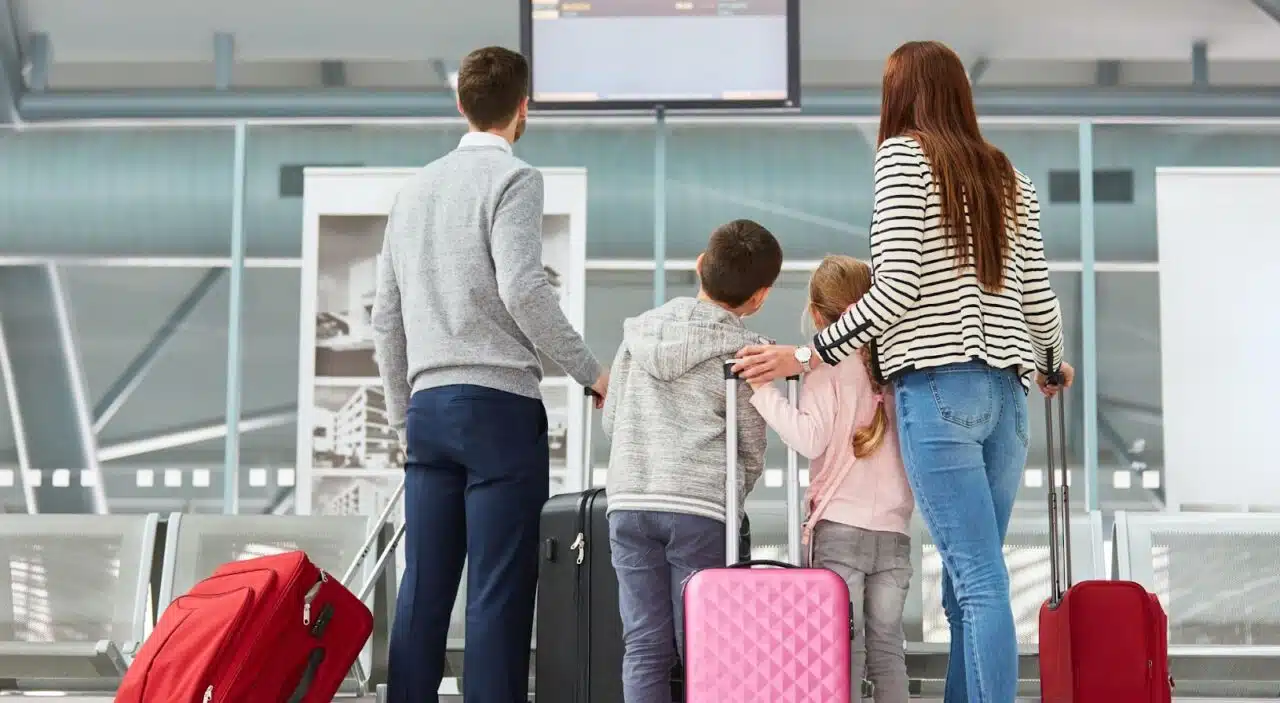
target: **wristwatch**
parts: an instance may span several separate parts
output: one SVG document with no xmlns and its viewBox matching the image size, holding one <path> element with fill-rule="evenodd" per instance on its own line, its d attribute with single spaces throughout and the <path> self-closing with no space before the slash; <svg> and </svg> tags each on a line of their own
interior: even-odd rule
<svg viewBox="0 0 1280 703">
<path fill-rule="evenodd" d="M 808 345 L 797 347 L 794 352 L 794 357 L 800 364 L 805 374 L 811 371 L 812 350 Z"/>
</svg>

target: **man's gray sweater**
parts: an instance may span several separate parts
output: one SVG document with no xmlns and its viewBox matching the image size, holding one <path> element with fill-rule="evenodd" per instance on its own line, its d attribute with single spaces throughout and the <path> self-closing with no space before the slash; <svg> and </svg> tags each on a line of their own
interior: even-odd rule
<svg viewBox="0 0 1280 703">
<path fill-rule="evenodd" d="M 607 477 L 608 511 L 629 510 L 684 513 L 725 521 L 726 453 L 726 388 L 722 363 L 745 346 L 769 342 L 746 329 L 738 317 L 711 302 L 683 297 L 624 322 L 624 337 L 612 368 L 604 415 L 604 429 L 611 439 L 611 451 Z M 750 403 L 751 389 L 740 380 L 737 394 L 739 495 L 744 501 L 762 472 L 766 442 L 766 423 Z"/>
<path fill-rule="evenodd" d="M 456 150 L 422 168 L 399 192 L 390 215 L 378 264 L 378 283 L 372 314 L 376 355 L 386 394 L 389 419 L 398 430 L 403 430 L 410 397 L 414 391 L 456 384 L 477 385 L 534 398 L 540 397 L 541 367 L 538 350 L 560 365 L 578 384 L 594 384 L 601 368 L 563 313 L 542 263 L 543 179 L 539 171 L 513 155 L 509 144 L 497 135 L 470 132 Z"/>
</svg>

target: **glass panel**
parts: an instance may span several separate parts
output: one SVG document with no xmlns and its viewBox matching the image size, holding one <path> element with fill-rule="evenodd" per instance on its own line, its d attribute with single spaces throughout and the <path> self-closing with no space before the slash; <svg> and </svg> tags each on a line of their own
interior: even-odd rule
<svg viewBox="0 0 1280 703">
<path fill-rule="evenodd" d="M 251 128 L 247 139 L 245 215 L 246 239 L 249 256 L 301 257 L 302 211 L 302 168 L 309 166 L 382 167 L 419 167 L 452 149 L 466 128 L 460 125 L 395 127 L 360 125 L 331 125 L 327 126 L 261 126 Z"/>
<path fill-rule="evenodd" d="M 1078 178 L 1079 163 L 1078 128 L 1075 124 L 1021 124 L 1017 125 L 997 124 L 983 124 L 983 132 L 986 138 L 1003 150 L 1017 168 L 1034 182 L 1041 207 L 1041 229 L 1044 237 L 1047 258 L 1057 261 L 1078 261 L 1080 257 L 1080 212 L 1078 198 L 1073 202 L 1068 198 L 1055 198 L 1049 183 L 1055 174 L 1065 174 L 1067 178 Z"/>
<path fill-rule="evenodd" d="M 460 125 L 444 124 L 437 126 L 398 127 L 357 125 L 323 127 L 277 126 L 252 128 L 249 139 L 246 187 L 246 223 L 250 256 L 296 257 L 301 255 L 302 204 L 300 166 L 413 167 L 424 165 L 454 148 L 465 129 Z M 538 167 L 586 167 L 589 176 L 587 256 L 598 258 L 652 258 L 653 126 L 571 126 L 534 118 L 526 135 L 516 146 L 515 154 Z"/>
<path fill-rule="evenodd" d="M 65 267 L 63 275 L 90 400 L 100 408 L 109 391 L 124 375 L 128 367 L 151 344 L 162 344 L 156 358 L 119 409 L 98 434 L 99 448 L 121 454 L 112 448 L 138 440 L 223 423 L 225 414 L 228 305 L 227 300 L 229 275 L 196 268 L 130 267 Z M 186 445 L 174 445 L 171 458 L 204 465 L 221 464 L 224 446 L 217 442 L 201 451 Z M 118 459 L 132 465 L 149 464 L 155 459 L 153 452 L 131 453 Z M 186 298 L 191 308 L 185 319 L 174 318 L 174 313 Z M 157 334 L 162 328 L 178 323 L 170 335 Z"/>
<path fill-rule="evenodd" d="M 1163 419 L 1161 407 L 1161 360 L 1159 310 L 1159 274 L 1154 272 L 1107 272 L 1097 274 L 1098 320 L 1097 324 L 1099 471 L 1101 484 L 1112 489 L 1116 500 L 1137 503 L 1129 508 L 1147 508 L 1164 501 L 1163 470 Z M 1127 506 L 1103 502 L 1101 507 L 1119 509 Z M 1109 495 L 1105 489 L 1099 496 Z"/>
<path fill-rule="evenodd" d="M 221 499 L 225 438 L 215 433 L 225 422 L 229 274 L 225 268 L 66 266 L 61 271 L 91 405 L 102 412 L 111 389 L 124 381 L 126 371 L 150 345 L 160 345 L 153 361 L 98 435 L 98 447 L 105 455 L 106 490 L 114 512 L 177 509 L 178 505 L 163 500 L 194 500 L 207 507 L 209 501 Z M 253 269 L 246 271 L 244 327 L 245 381 L 242 393 L 242 420 L 249 428 L 241 436 L 241 490 L 248 511 L 275 490 L 279 472 L 253 469 L 294 465 L 296 385 L 298 271 L 286 269 Z M 178 315 L 179 307 L 190 308 L 186 317 Z"/>
<path fill-rule="evenodd" d="M 169 128 L 150 126 L 125 129 L 33 129 L 22 131 L 0 130 L 0 247 L 6 254 L 104 256 L 228 256 L 234 137 L 230 128 Z"/>
<path fill-rule="evenodd" d="M 1155 125 L 1099 125 L 1094 128 L 1094 170 L 1124 170 L 1133 172 L 1133 202 L 1125 204 L 1098 204 L 1096 210 L 1097 259 L 1101 261 L 1157 261 L 1155 174 L 1157 168 L 1167 166 L 1280 166 L 1280 124 L 1216 124 L 1171 123 Z"/>
<path fill-rule="evenodd" d="M 868 123 L 834 125 L 790 122 L 782 124 L 759 123 L 748 126 L 674 124 L 668 129 L 667 251 L 670 258 L 693 258 L 701 252 L 712 229 L 737 217 L 756 220 L 777 235 L 789 259 L 815 259 L 833 251 L 868 256 L 866 234 L 871 212 L 875 125 Z"/>
<path fill-rule="evenodd" d="M 867 257 L 866 231 L 873 197 L 872 177 L 877 125 L 860 121 L 837 125 L 795 122 L 741 126 L 675 124 L 670 127 L 668 165 L 668 255 L 673 258 L 693 258 L 702 248 L 708 233 L 722 222 L 741 217 L 754 219 L 772 230 L 782 241 L 789 259 L 815 259 L 833 251 Z M 1079 260 L 1079 208 L 1077 203 L 1055 203 L 1048 198 L 1050 172 L 1078 170 L 1077 130 L 1074 124 L 1028 125 L 984 125 L 985 136 L 1002 149 L 1037 185 L 1043 210 L 1042 223 L 1050 259 Z"/>
</svg>

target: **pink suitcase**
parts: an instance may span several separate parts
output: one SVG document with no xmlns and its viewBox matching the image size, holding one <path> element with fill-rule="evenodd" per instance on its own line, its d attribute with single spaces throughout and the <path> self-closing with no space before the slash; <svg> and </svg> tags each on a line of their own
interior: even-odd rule
<svg viewBox="0 0 1280 703">
<path fill-rule="evenodd" d="M 736 510 L 729 509 L 726 536 L 728 567 L 702 570 L 689 579 L 683 594 L 684 604 L 686 699 L 687 703 L 847 703 L 851 700 L 850 661 L 851 625 L 849 595 L 845 581 L 829 570 L 798 568 L 800 549 L 800 495 L 798 462 L 793 452 L 789 452 L 787 484 L 788 548 L 792 564 L 772 561 L 738 561 L 738 516 Z M 727 465 L 726 504 L 734 507 L 738 503 L 736 395 L 739 382 L 732 374 L 731 362 L 725 365 L 727 401 Z M 798 379 L 787 379 L 792 403 L 796 402 Z"/>
</svg>

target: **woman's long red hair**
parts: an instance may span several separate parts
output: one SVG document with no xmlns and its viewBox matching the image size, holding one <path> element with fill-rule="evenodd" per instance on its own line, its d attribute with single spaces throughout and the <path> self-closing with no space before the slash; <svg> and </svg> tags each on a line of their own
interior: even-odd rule
<svg viewBox="0 0 1280 703">
<path fill-rule="evenodd" d="M 893 137 L 908 136 L 917 141 L 930 161 L 934 181 L 941 198 L 941 215 L 948 242 L 960 270 L 972 264 L 981 287 L 993 293 L 1003 289 L 1009 248 L 1008 225 L 1017 215 L 1018 186 L 1014 168 L 1005 154 L 985 140 L 980 131 L 969 78 L 960 58 L 946 45 L 932 41 L 914 41 L 901 45 L 887 60 L 883 78 L 881 117 L 878 144 Z"/>
</svg>

